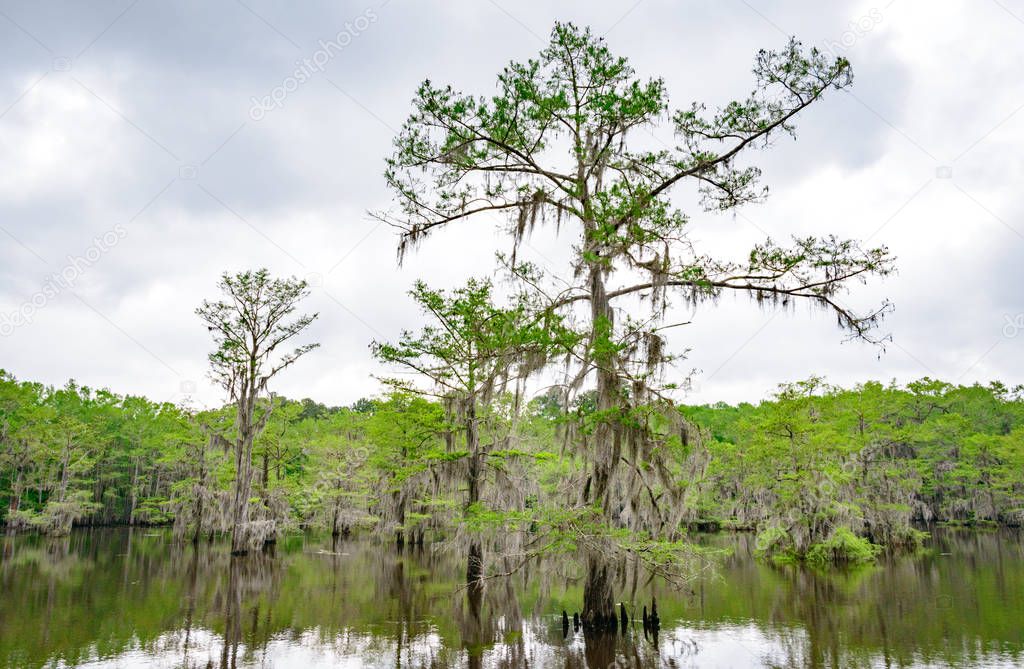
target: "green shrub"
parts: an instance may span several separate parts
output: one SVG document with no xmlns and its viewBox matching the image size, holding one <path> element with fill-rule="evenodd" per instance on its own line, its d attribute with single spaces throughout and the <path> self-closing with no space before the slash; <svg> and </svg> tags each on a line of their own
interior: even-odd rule
<svg viewBox="0 0 1024 669">
<path fill-rule="evenodd" d="M 872 543 L 866 539 L 858 536 L 846 527 L 838 527 L 828 539 L 812 545 L 803 558 L 811 565 L 824 566 L 836 564 L 862 564 L 874 562 L 883 547 Z"/>
<path fill-rule="evenodd" d="M 788 532 L 782 528 L 776 526 L 767 528 L 758 533 L 755 544 L 755 553 L 757 557 L 770 559 L 776 562 L 791 562 L 799 559 L 792 538 Z"/>
<path fill-rule="evenodd" d="M 930 537 L 930 533 L 911 527 L 907 527 L 894 534 L 888 543 L 891 547 L 912 552 L 921 549 L 926 539 Z"/>
</svg>

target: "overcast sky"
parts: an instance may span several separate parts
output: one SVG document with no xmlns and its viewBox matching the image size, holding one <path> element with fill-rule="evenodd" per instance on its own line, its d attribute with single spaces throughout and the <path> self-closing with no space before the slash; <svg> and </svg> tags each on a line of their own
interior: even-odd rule
<svg viewBox="0 0 1024 669">
<path fill-rule="evenodd" d="M 882 328 L 894 338 L 885 351 L 844 340 L 827 313 L 759 309 L 731 298 L 700 309 L 672 336 L 675 350 L 691 349 L 679 372 L 698 370 L 689 402 L 757 400 L 780 383 L 817 374 L 839 384 L 930 376 L 956 382 L 1024 382 L 1024 228 L 1021 187 L 1024 178 L 1024 4 L 1015 0 L 834 2 L 688 1 L 569 2 L 388 0 L 285 3 L 265 0 L 57 2 L 0 0 L 0 367 L 24 379 L 62 385 L 70 377 L 86 385 L 169 400 L 211 404 L 224 399 L 204 376 L 210 339 L 193 312 L 223 271 L 260 267 L 309 279 L 314 286 L 308 307 L 322 314 L 309 335 L 323 346 L 280 377 L 278 392 L 343 405 L 377 390 L 368 343 L 421 322 L 405 291 L 417 277 L 445 287 L 494 270 L 493 250 L 508 247 L 498 221 L 455 227 L 434 237 L 398 268 L 394 232 L 366 215 L 391 201 L 380 174 L 417 83 L 429 78 L 488 95 L 503 64 L 536 55 L 556 19 L 589 25 L 644 76 L 663 76 L 675 107 L 700 99 L 712 106 L 749 92 L 751 59 L 759 48 L 782 46 L 789 35 L 852 60 L 856 81 L 850 93 L 835 93 L 799 118 L 798 141 L 783 140 L 756 159 L 772 192 L 768 201 L 725 217 L 692 211 L 694 240 L 737 258 L 762 237 L 834 233 L 888 245 L 898 258 L 899 273 L 842 298 L 864 309 L 888 297 L 897 307 Z M 561 267 L 569 237 L 537 236 L 524 253 L 555 272 Z"/>
</svg>

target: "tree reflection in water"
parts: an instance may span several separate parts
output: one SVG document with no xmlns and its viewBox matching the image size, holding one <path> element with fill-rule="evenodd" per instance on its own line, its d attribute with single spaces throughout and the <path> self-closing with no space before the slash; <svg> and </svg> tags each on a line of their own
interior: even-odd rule
<svg viewBox="0 0 1024 669">
<path fill-rule="evenodd" d="M 717 577 L 696 582 L 680 593 L 630 567 L 618 574 L 630 621 L 625 634 L 587 636 L 570 623 L 583 594 L 578 570 L 568 559 L 551 560 L 472 587 L 465 586 L 465 557 L 450 550 L 408 545 L 402 550 L 363 539 L 289 538 L 270 551 L 231 558 L 225 544 L 176 545 L 163 530 L 83 530 L 57 540 L 24 535 L 2 537 L 0 550 L 0 667 L 90 666 L 217 667 L 294 667 L 350 665 L 373 667 L 536 667 L 599 668 L 642 667 L 1021 666 L 1024 662 L 1024 551 L 1019 533 L 937 533 L 932 550 L 856 572 L 821 573 L 793 567 L 774 567 L 752 560 L 746 535 L 717 535 L 704 540 L 732 548 Z M 642 627 L 642 608 L 656 595 L 663 624 L 657 639 Z M 569 624 L 563 636 L 562 609 Z"/>
</svg>

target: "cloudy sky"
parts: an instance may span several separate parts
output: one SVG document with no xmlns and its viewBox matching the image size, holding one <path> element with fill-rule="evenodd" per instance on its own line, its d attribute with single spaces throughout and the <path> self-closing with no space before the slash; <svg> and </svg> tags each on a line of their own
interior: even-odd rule
<svg viewBox="0 0 1024 669">
<path fill-rule="evenodd" d="M 376 391 L 377 368 L 366 347 L 420 321 L 405 291 L 417 277 L 442 287 L 493 271 L 493 251 L 508 246 L 499 222 L 486 221 L 437 234 L 400 268 L 395 263 L 395 235 L 366 214 L 390 204 L 381 174 L 385 157 L 420 80 L 449 81 L 466 92 L 489 93 L 503 64 L 535 55 L 556 19 L 589 25 L 644 76 L 664 76 L 675 106 L 701 100 L 712 106 L 749 92 L 751 59 L 759 48 L 782 46 L 789 35 L 852 60 L 856 78 L 852 92 L 834 94 L 800 119 L 798 141 L 781 141 L 758 157 L 771 198 L 727 216 L 693 213 L 693 238 L 709 248 L 738 257 L 759 238 L 832 233 L 887 244 L 898 258 L 899 274 L 850 293 L 846 303 L 866 308 L 888 297 L 897 308 L 882 328 L 894 338 L 886 350 L 843 341 L 831 318 L 819 312 L 762 310 L 730 298 L 692 313 L 693 324 L 676 331 L 673 346 L 691 351 L 680 372 L 697 369 L 691 402 L 757 400 L 779 383 L 818 374 L 838 384 L 931 376 L 957 382 L 1024 382 L 1024 211 L 1020 194 L 1024 171 L 1024 5 L 1016 0 L 835 2 L 647 0 L 620 2 L 370 0 L 288 3 L 265 0 L 59 2 L 0 0 L 0 367 L 22 378 L 62 385 L 67 379 L 158 399 L 214 403 L 223 398 L 204 376 L 209 337 L 192 312 L 224 271 L 263 266 L 311 280 L 309 308 L 322 314 L 310 333 L 323 347 L 281 377 L 278 391 L 340 405 Z M 570 237 L 538 236 L 525 249 L 532 259 L 558 272 Z"/>
</svg>

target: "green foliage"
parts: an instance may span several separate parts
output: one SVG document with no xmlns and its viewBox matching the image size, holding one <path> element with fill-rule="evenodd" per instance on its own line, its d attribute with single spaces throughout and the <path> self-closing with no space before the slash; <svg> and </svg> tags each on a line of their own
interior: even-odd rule
<svg viewBox="0 0 1024 669">
<path fill-rule="evenodd" d="M 21 382 L 0 371 L 0 497 L 3 517 L 9 527 L 32 527 L 51 534 L 66 534 L 76 522 L 165 522 L 168 517 L 164 507 L 169 488 L 158 481 L 171 482 L 166 458 L 188 427 L 188 413 L 173 405 L 152 403 L 142 397 L 118 396 L 106 391 L 97 391 L 69 382 L 63 389 Z"/>
<path fill-rule="evenodd" d="M 667 435 L 663 448 L 672 476 L 693 476 L 684 503 L 690 524 L 758 530 L 759 553 L 772 558 L 855 562 L 877 548 L 914 550 L 924 541 L 921 524 L 1020 525 L 1024 508 L 1024 402 L 1019 391 L 999 386 L 956 386 L 925 379 L 903 387 L 869 382 L 845 391 L 815 379 L 783 386 L 774 398 L 756 405 L 682 406 L 679 411 L 702 430 L 685 445 L 678 435 Z M 397 391 L 359 404 L 361 410 L 322 407 L 310 415 L 311 402 L 281 400 L 254 449 L 253 505 L 262 508 L 280 504 L 287 527 L 321 527 L 334 530 L 401 528 L 444 535 L 459 526 L 484 536 L 531 537 L 552 552 L 578 550 L 582 542 L 607 539 L 620 547 L 644 544 L 648 555 L 665 555 L 656 536 L 636 532 L 619 535 L 593 507 L 570 504 L 585 476 L 586 460 L 565 447 L 566 417 L 546 394 L 516 407 L 509 396 L 500 394 L 479 406 L 489 491 L 468 507 L 464 475 L 469 456 L 443 403 Z M 219 511 L 235 477 L 233 457 L 218 439 L 231 439 L 235 407 L 196 413 L 178 407 L 69 384 L 55 389 L 0 374 L 0 513 L 6 525 L 61 535 L 78 523 L 181 524 L 187 531 L 223 532 L 229 529 Z M 633 413 L 623 419 L 664 430 L 664 418 Z M 596 412 L 584 394 L 573 411 L 586 423 Z"/>
<path fill-rule="evenodd" d="M 824 566 L 832 564 L 844 564 L 855 565 L 873 562 L 883 547 L 874 544 L 862 537 L 856 535 L 846 527 L 838 527 L 830 537 L 818 543 L 812 545 L 805 556 L 806 561 L 811 565 Z"/>
<path fill-rule="evenodd" d="M 843 527 L 837 527 L 828 538 L 810 544 L 806 551 L 801 551 L 789 533 L 784 528 L 773 526 L 760 531 L 756 537 L 755 554 L 778 564 L 793 563 L 803 561 L 815 567 L 826 567 L 836 565 L 860 565 L 874 562 L 883 548 Z"/>
<path fill-rule="evenodd" d="M 779 563 L 792 562 L 798 560 L 798 555 L 788 531 L 776 526 L 770 526 L 757 533 L 755 545 L 755 554 L 760 557 L 771 559 Z"/>
<path fill-rule="evenodd" d="M 204 301 L 196 312 L 212 334 L 216 347 L 208 357 L 214 377 L 225 387 L 232 399 L 254 397 L 264 390 L 270 378 L 308 352 L 318 347 L 317 343 L 304 344 L 285 352 L 283 345 L 304 331 L 316 318 L 318 314 L 303 314 L 289 320 L 300 301 L 309 294 L 306 281 L 293 278 L 274 279 L 265 268 L 236 274 L 224 273 L 218 283 L 224 299 L 217 301 Z"/>
<path fill-rule="evenodd" d="M 684 407 L 682 413 L 706 429 L 709 460 L 694 507 L 699 519 L 721 525 L 757 529 L 765 554 L 805 557 L 817 546 L 817 554 L 827 558 L 830 544 L 850 532 L 876 545 L 912 550 L 920 546 L 926 534 L 912 525 L 932 522 L 1019 525 L 1024 494 L 1024 405 L 1019 394 L 999 385 L 963 387 L 923 379 L 903 387 L 869 382 L 847 391 L 829 386 L 817 379 L 782 386 L 774 399 L 757 405 Z"/>
</svg>

